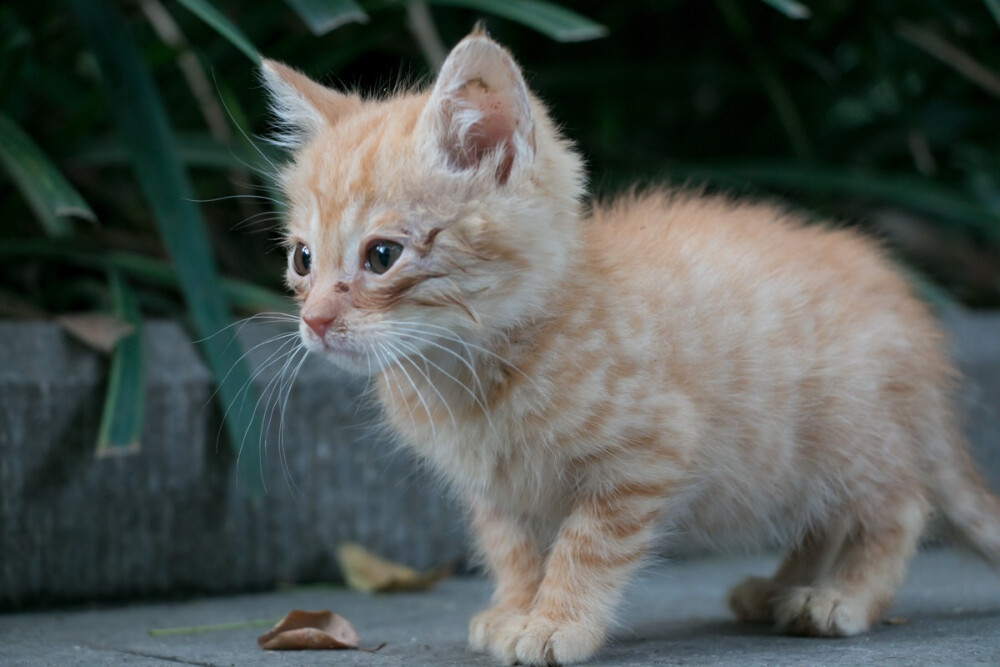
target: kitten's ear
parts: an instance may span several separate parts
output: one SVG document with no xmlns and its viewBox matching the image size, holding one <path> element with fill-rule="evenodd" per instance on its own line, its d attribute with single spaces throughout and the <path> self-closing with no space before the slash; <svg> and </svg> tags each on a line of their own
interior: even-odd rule
<svg viewBox="0 0 1000 667">
<path fill-rule="evenodd" d="M 360 107 L 361 101 L 356 96 L 343 94 L 320 84 L 294 69 L 276 61 L 266 59 L 262 61 L 261 72 L 262 79 L 271 97 L 273 113 L 281 126 L 274 142 L 295 148 L 325 124 L 331 125 Z"/>
<path fill-rule="evenodd" d="M 528 91 L 521 72 L 510 54 L 480 30 L 476 30 L 453 49 L 443 65 L 422 116 L 422 121 L 451 168 L 458 170 L 477 169 L 485 163 L 494 167 L 497 181 L 501 184 L 505 183 L 516 165 L 529 165 L 534 155 L 534 125 Z"/>
</svg>

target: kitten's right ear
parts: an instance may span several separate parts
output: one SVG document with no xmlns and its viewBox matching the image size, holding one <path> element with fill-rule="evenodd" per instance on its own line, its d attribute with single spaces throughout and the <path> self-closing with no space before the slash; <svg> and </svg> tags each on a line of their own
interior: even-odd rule
<svg viewBox="0 0 1000 667">
<path fill-rule="evenodd" d="M 330 125 L 361 107 L 361 101 L 357 96 L 344 94 L 322 85 L 290 67 L 276 61 L 264 59 L 261 68 L 262 80 L 271 96 L 272 110 L 281 127 L 272 139 L 277 144 L 292 147 L 299 146 L 325 124 Z"/>
<path fill-rule="evenodd" d="M 496 181 L 503 185 L 515 168 L 529 165 L 535 156 L 534 121 L 528 93 L 521 71 L 510 54 L 486 35 L 480 25 L 454 48 L 443 65 L 424 109 L 421 121 L 427 134 L 437 146 L 450 168 L 457 170 L 478 170 L 487 163 L 494 168 Z"/>
</svg>

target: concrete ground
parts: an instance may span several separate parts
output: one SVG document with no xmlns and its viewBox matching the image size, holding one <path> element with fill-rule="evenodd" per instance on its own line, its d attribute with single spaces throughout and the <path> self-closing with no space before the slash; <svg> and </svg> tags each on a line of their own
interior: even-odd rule
<svg viewBox="0 0 1000 667">
<path fill-rule="evenodd" d="M 467 618 L 486 603 L 489 593 L 486 581 L 471 578 L 447 580 L 428 593 L 373 596 L 332 588 L 303 588 L 280 592 L 101 608 L 0 615 L 0 665 L 204 665 L 277 666 L 294 665 L 490 665 L 494 662 L 465 649 Z M 621 615 L 622 624 L 607 647 L 589 664 L 610 666 L 700 664 L 727 665 L 848 665 L 871 664 L 939 665 L 1000 664 L 1000 584 L 986 566 L 941 548 L 919 554 L 885 621 L 861 638 L 830 640 L 783 637 L 768 628 L 737 625 L 722 603 L 726 589 L 746 574 L 765 574 L 775 565 L 774 557 L 731 557 L 686 560 L 652 565 L 631 587 Z M 386 645 L 375 654 L 352 651 L 268 652 L 257 649 L 256 638 L 265 628 L 257 627 L 155 636 L 149 630 L 273 619 L 293 609 L 330 609 L 348 618 L 362 637 L 362 646 Z"/>
</svg>

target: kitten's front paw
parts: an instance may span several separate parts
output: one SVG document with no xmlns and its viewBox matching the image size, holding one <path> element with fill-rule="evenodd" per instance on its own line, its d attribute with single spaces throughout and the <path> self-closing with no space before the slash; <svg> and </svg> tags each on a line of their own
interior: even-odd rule
<svg viewBox="0 0 1000 667">
<path fill-rule="evenodd" d="M 775 614 L 779 629 L 797 635 L 828 637 L 843 637 L 855 635 L 865 631 L 870 625 L 868 610 L 863 604 L 832 589 L 805 586 L 791 588 L 776 601 Z"/>
<path fill-rule="evenodd" d="M 506 664 L 519 664 L 529 666 L 567 664 L 584 660 L 594 654 L 601 646 L 604 636 L 604 628 L 592 627 L 579 623 L 560 623 L 538 615 L 528 615 L 516 610 L 500 607 L 488 609 L 476 615 L 470 623 L 469 642 L 472 649 L 478 651 L 487 651 Z"/>
<path fill-rule="evenodd" d="M 729 607 L 739 621 L 751 623 L 769 623 L 775 621 L 774 606 L 774 596 L 781 588 L 770 579 L 759 577 L 748 577 L 729 590 L 728 599 Z"/>
<path fill-rule="evenodd" d="M 513 664 L 514 660 L 513 644 L 509 641 L 505 642 L 511 645 L 508 652 L 510 657 L 499 654 L 499 640 L 501 635 L 509 635 L 512 630 L 524 626 L 528 616 L 521 611 L 507 607 L 491 607 L 480 612 L 471 619 L 469 629 L 469 645 L 475 651 L 492 653 L 509 664 Z"/>
<path fill-rule="evenodd" d="M 558 622 L 536 615 L 530 615 L 520 633 L 515 649 L 517 661 L 523 665 L 563 665 L 585 660 L 597 652 L 604 640 L 604 628 L 577 622 Z"/>
</svg>

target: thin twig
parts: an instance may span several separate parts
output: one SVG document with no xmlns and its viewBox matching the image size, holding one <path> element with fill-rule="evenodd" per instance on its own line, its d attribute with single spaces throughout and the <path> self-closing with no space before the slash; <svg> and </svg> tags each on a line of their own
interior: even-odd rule
<svg viewBox="0 0 1000 667">
<path fill-rule="evenodd" d="M 429 9 L 423 0 L 411 0 L 406 6 L 408 27 L 415 38 L 426 60 L 433 71 L 439 71 L 447 55 L 447 51 L 438 33 Z"/>
<path fill-rule="evenodd" d="M 172 17 L 159 0 L 140 0 L 140 7 L 159 38 L 178 51 L 177 63 L 196 101 L 212 137 L 222 145 L 232 146 L 233 135 L 222 106 L 216 96 L 216 92 L 186 38 Z M 243 195 L 251 194 L 248 188 L 239 184 L 250 180 L 249 170 L 235 166 L 231 171 L 236 189 Z M 260 213 L 260 207 L 244 197 L 237 202 L 244 217 Z"/>
<path fill-rule="evenodd" d="M 993 96 L 1000 98 L 1000 75 L 980 63 L 968 54 L 933 32 L 910 22 L 899 21 L 896 26 L 896 31 L 899 36 L 949 66 L 961 75 Z"/>
<path fill-rule="evenodd" d="M 791 146 L 797 157 L 808 160 L 815 154 L 804 124 L 791 95 L 760 46 L 754 38 L 752 27 L 738 4 L 732 0 L 716 0 L 717 5 L 729 29 L 742 45 L 788 137 Z"/>
</svg>

